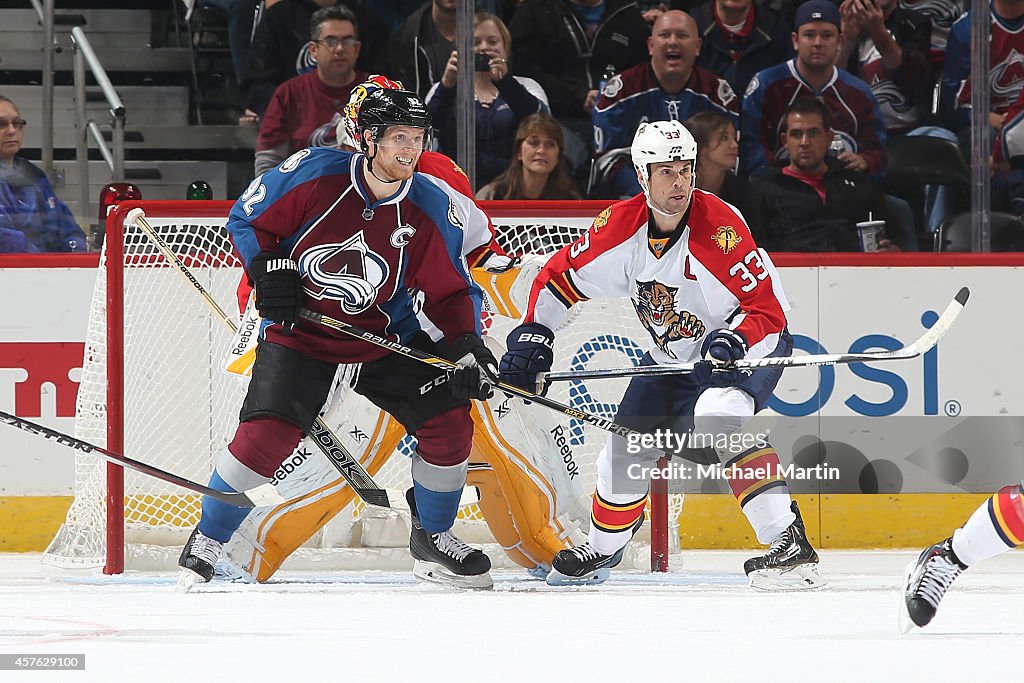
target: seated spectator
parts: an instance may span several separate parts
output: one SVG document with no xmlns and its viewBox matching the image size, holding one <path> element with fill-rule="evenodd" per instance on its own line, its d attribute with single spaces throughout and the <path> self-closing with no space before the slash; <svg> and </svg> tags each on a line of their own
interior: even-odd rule
<svg viewBox="0 0 1024 683">
<path fill-rule="evenodd" d="M 546 113 L 537 113 L 528 117 L 521 122 L 516 132 L 511 163 L 507 169 L 492 182 L 478 191 L 476 197 L 480 200 L 552 200 L 581 199 L 580 195 L 566 167 L 563 154 L 564 139 L 561 127 L 553 117 Z"/>
<path fill-rule="evenodd" d="M 291 78 L 309 71 L 315 68 L 314 46 L 310 43 L 310 22 L 317 9 L 336 5 L 336 0 L 280 0 L 272 5 L 268 3 L 255 30 L 248 53 L 244 79 L 241 86 L 243 105 L 247 109 L 239 123 L 255 125 L 266 110 L 276 88 Z"/>
<path fill-rule="evenodd" d="M 925 123 L 931 106 L 932 82 L 928 56 L 932 32 L 931 22 L 923 15 L 899 6 L 898 0 L 844 0 L 838 9 L 842 19 L 843 46 L 839 51 L 839 62 L 851 73 L 870 85 L 889 133 L 905 133 Z"/>
<path fill-rule="evenodd" d="M 991 11 L 989 83 L 990 97 L 987 119 L 991 128 L 998 130 L 1004 123 L 1007 110 L 1024 88 L 1024 71 L 1021 67 L 1021 56 L 1024 52 L 1024 0 L 991 0 Z M 963 137 L 968 134 L 971 110 L 971 22 L 972 14 L 969 10 L 953 26 L 949 35 L 943 77 L 945 109 L 949 112 L 946 126 Z"/>
<path fill-rule="evenodd" d="M 588 169 L 593 155 L 593 125 L 591 117 L 601 81 L 645 61 L 648 56 L 646 42 L 652 30 L 633 0 L 606 0 L 602 4 L 589 0 L 524 0 L 516 9 L 509 26 L 513 42 L 512 59 L 516 74 L 529 77 L 539 82 L 549 96 L 552 113 L 567 130 L 566 156 L 572 172 Z"/>
<path fill-rule="evenodd" d="M 948 35 L 952 26 L 964 13 L 967 0 L 899 0 L 899 6 L 905 9 L 912 10 L 922 15 L 930 21 L 931 26 L 930 49 L 929 59 L 931 64 L 932 78 L 929 85 L 934 86 L 943 71 Z"/>
<path fill-rule="evenodd" d="M 196 6 L 201 7 L 208 6 L 217 8 L 227 15 L 228 38 L 233 68 L 236 78 L 236 83 L 240 84 L 244 79 L 250 43 L 252 36 L 257 4 L 257 0 L 196 0 Z M 185 0 L 185 4 L 189 6 L 189 0 Z"/>
<path fill-rule="evenodd" d="M 697 65 L 725 78 L 736 93 L 744 93 L 751 79 L 760 71 L 790 59 L 793 55 L 790 33 L 790 25 L 772 10 L 755 4 L 752 0 L 709 0 L 690 12 L 696 22 L 702 43 Z"/>
<path fill-rule="evenodd" d="M 757 219 L 753 188 L 748 180 L 738 177 L 735 172 L 739 154 L 737 131 L 731 118 L 717 112 L 709 111 L 695 115 L 683 123 L 697 142 L 696 181 L 697 187 L 714 194 L 739 209 L 749 226 Z"/>
<path fill-rule="evenodd" d="M 456 31 L 456 0 L 433 0 L 410 15 L 390 39 L 386 71 L 390 77 L 402 82 L 408 89 L 424 99 L 432 86 L 440 79 L 455 45 Z"/>
<path fill-rule="evenodd" d="M 863 251 L 857 223 L 872 220 L 887 220 L 885 197 L 873 179 L 863 172 L 851 169 L 837 160 L 827 156 L 832 135 L 829 110 L 820 100 L 809 96 L 801 96 L 785 109 L 782 137 L 788 153 L 788 165 L 781 169 L 773 168 L 764 176 L 757 179 L 759 220 L 751 228 L 758 244 L 769 251 L 819 252 Z M 882 235 L 878 235 L 877 251 L 899 251 L 898 247 Z"/>
<path fill-rule="evenodd" d="M 516 129 L 521 121 L 532 114 L 548 109 L 547 96 L 537 82 L 528 78 L 513 76 L 509 69 L 508 58 L 511 39 L 506 25 L 492 13 L 476 12 L 475 20 L 473 60 L 464 60 L 465 68 L 474 68 L 475 129 L 476 133 L 476 187 L 487 184 L 508 167 L 511 160 Z M 457 155 L 457 80 L 459 61 L 457 53 L 452 51 L 440 81 L 431 88 L 425 102 L 438 133 L 439 151 L 453 158 Z"/>
<path fill-rule="evenodd" d="M 807 94 L 821 99 L 829 110 L 833 132 L 844 149 L 835 157 L 848 168 L 879 176 L 885 168 L 885 129 L 877 101 L 869 86 L 859 78 L 836 66 L 841 46 L 841 18 L 838 7 L 828 0 L 809 0 L 798 7 L 794 24 L 795 30 L 791 37 L 796 55 L 794 59 L 758 73 L 750 83 L 742 104 L 741 123 L 741 169 L 749 175 L 765 174 L 772 166 L 784 165 L 786 151 L 780 136 L 785 106 L 800 95 Z"/>
<path fill-rule="evenodd" d="M 58 198 L 44 172 L 30 162 L 17 156 L 23 144 L 25 121 L 13 101 L 0 95 L 0 253 L 39 252 L 87 252 L 87 240 L 68 207 Z"/>
<path fill-rule="evenodd" d="M 358 28 L 354 14 L 342 5 L 319 9 L 311 20 L 310 47 L 316 58 L 316 66 L 314 70 L 288 80 L 276 89 L 261 123 L 256 145 L 255 168 L 256 176 L 272 168 L 296 151 L 307 147 L 334 146 L 337 117 L 348 100 L 352 87 L 366 80 L 368 75 L 354 68 L 360 47 Z"/>
<path fill-rule="evenodd" d="M 683 120 L 703 111 L 717 111 L 735 118 L 738 111 L 738 99 L 727 81 L 695 64 L 701 45 L 694 20 L 686 13 L 670 9 L 659 16 L 648 39 L 649 60 L 613 76 L 605 85 L 593 113 L 594 134 L 596 150 L 591 196 L 617 198 L 633 196 L 642 192 L 630 156 L 630 146 L 637 127 L 644 121 Z"/>
</svg>

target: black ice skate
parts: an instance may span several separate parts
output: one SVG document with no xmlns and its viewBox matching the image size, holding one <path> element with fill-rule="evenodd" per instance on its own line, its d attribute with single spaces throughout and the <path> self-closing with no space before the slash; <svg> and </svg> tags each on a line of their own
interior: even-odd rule
<svg viewBox="0 0 1024 683">
<path fill-rule="evenodd" d="M 603 583 L 609 578 L 611 570 L 621 562 L 625 549 L 625 545 L 612 555 L 604 555 L 598 552 L 588 542 L 580 546 L 560 551 L 556 554 L 552 562 L 552 568 L 546 579 L 547 585 L 597 585 Z M 630 539 L 637 532 L 645 520 L 642 515 L 632 527 Z"/>
<path fill-rule="evenodd" d="M 413 489 L 409 489 L 406 494 L 412 516 L 412 526 L 410 540 L 410 552 L 414 560 L 413 574 L 420 580 L 451 585 L 464 588 L 489 589 L 493 587 L 493 581 L 489 573 L 491 566 L 490 560 L 481 550 L 471 547 L 456 537 L 450 530 L 438 533 L 429 533 L 422 528 L 417 517 Z"/>
<path fill-rule="evenodd" d="M 192 533 L 184 547 L 178 562 L 180 568 L 178 584 L 178 589 L 186 593 L 197 584 L 209 582 L 213 578 L 215 567 L 221 555 L 223 544 L 204 535 L 196 528 Z"/>
<path fill-rule="evenodd" d="M 819 560 L 818 555 L 808 541 L 804 525 L 797 503 L 793 500 L 791 508 L 796 517 L 795 521 L 773 540 L 767 553 L 761 556 L 749 559 L 744 564 L 744 570 L 748 577 L 751 587 L 759 590 L 778 591 L 812 590 L 825 586 L 826 582 L 818 575 L 817 568 Z"/>
<path fill-rule="evenodd" d="M 952 551 L 952 539 L 949 538 L 924 550 L 915 562 L 909 564 L 905 573 L 903 604 L 900 611 L 900 627 L 902 632 L 909 632 L 914 626 L 923 627 L 934 618 L 939 604 L 952 582 L 966 569 Z"/>
</svg>

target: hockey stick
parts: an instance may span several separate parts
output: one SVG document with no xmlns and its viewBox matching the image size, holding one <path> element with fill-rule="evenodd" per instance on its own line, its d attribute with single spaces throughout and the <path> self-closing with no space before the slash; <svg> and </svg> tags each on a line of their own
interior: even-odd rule
<svg viewBox="0 0 1024 683">
<path fill-rule="evenodd" d="M 130 468 L 166 482 L 194 491 L 240 508 L 250 508 L 266 505 L 277 505 L 285 500 L 271 484 L 265 484 L 243 492 L 233 493 L 218 491 L 166 471 L 130 458 L 0 410 L 0 421 L 29 433 L 35 434 L 82 452 L 94 455 L 110 462 Z"/>
<path fill-rule="evenodd" d="M 461 367 L 455 363 L 426 353 L 389 340 L 358 327 L 303 308 L 300 312 L 300 318 L 316 323 L 389 350 L 398 354 L 432 366 L 444 372 L 453 372 Z M 638 437 L 641 433 L 608 419 L 583 411 L 572 408 L 559 402 L 512 385 L 501 382 L 491 376 L 491 381 L 495 387 L 507 393 L 544 406 L 625 438 Z"/>
<path fill-rule="evenodd" d="M 313 423 L 309 435 L 322 452 L 364 502 L 381 507 L 390 508 L 390 502 L 386 491 L 379 487 L 358 461 L 352 456 L 326 424 L 318 417 Z M 147 237 L 176 268 L 201 296 L 220 319 L 233 333 L 237 331 L 237 326 L 233 319 L 227 315 L 216 301 L 157 233 L 146 219 L 143 209 L 137 208 L 128 212 L 126 220 L 134 223 L 145 233 Z"/>
<path fill-rule="evenodd" d="M 913 343 L 893 351 L 871 351 L 859 353 L 808 355 L 802 356 L 774 357 L 736 361 L 727 369 L 748 370 L 768 368 L 805 367 L 915 358 L 932 349 L 951 327 L 964 307 L 970 295 L 969 288 L 962 287 L 936 322 Z M 695 363 L 641 366 L 627 368 L 554 372 L 545 374 L 543 379 L 550 382 L 621 377 L 677 375 L 691 372 Z"/>
</svg>

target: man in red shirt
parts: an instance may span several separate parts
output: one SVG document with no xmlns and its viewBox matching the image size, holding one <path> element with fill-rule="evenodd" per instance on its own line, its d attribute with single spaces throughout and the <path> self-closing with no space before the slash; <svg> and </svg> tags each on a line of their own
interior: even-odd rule
<svg viewBox="0 0 1024 683">
<path fill-rule="evenodd" d="M 276 89 L 262 120 L 255 150 L 255 174 L 259 175 L 277 165 L 294 152 L 307 147 L 335 146 L 336 117 L 349 99 L 351 89 L 366 79 L 366 74 L 354 69 L 361 47 L 356 16 L 345 6 L 332 6 L 318 10 L 312 17 L 310 49 L 316 57 L 316 69 L 288 80 Z"/>
</svg>

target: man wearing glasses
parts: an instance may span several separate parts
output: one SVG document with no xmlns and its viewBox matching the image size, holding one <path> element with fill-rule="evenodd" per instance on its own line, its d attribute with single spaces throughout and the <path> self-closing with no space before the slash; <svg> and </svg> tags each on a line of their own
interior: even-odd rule
<svg viewBox="0 0 1024 683">
<path fill-rule="evenodd" d="M 49 252 L 86 252 L 87 240 L 68 207 L 57 197 L 44 172 L 28 161 L 17 156 L 22 146 L 26 122 L 15 104 L 8 98 L 0 96 L 0 253 Z"/>
<path fill-rule="evenodd" d="M 351 10 L 343 6 L 324 7 L 313 14 L 310 29 L 310 50 L 316 57 L 316 69 L 288 80 L 275 90 L 261 123 L 255 154 L 255 174 L 259 175 L 277 165 L 292 153 L 307 147 L 334 146 L 336 125 L 343 107 L 348 101 L 352 87 L 366 80 L 367 74 L 356 70 L 355 65 L 360 49 L 357 19 Z"/>
</svg>

